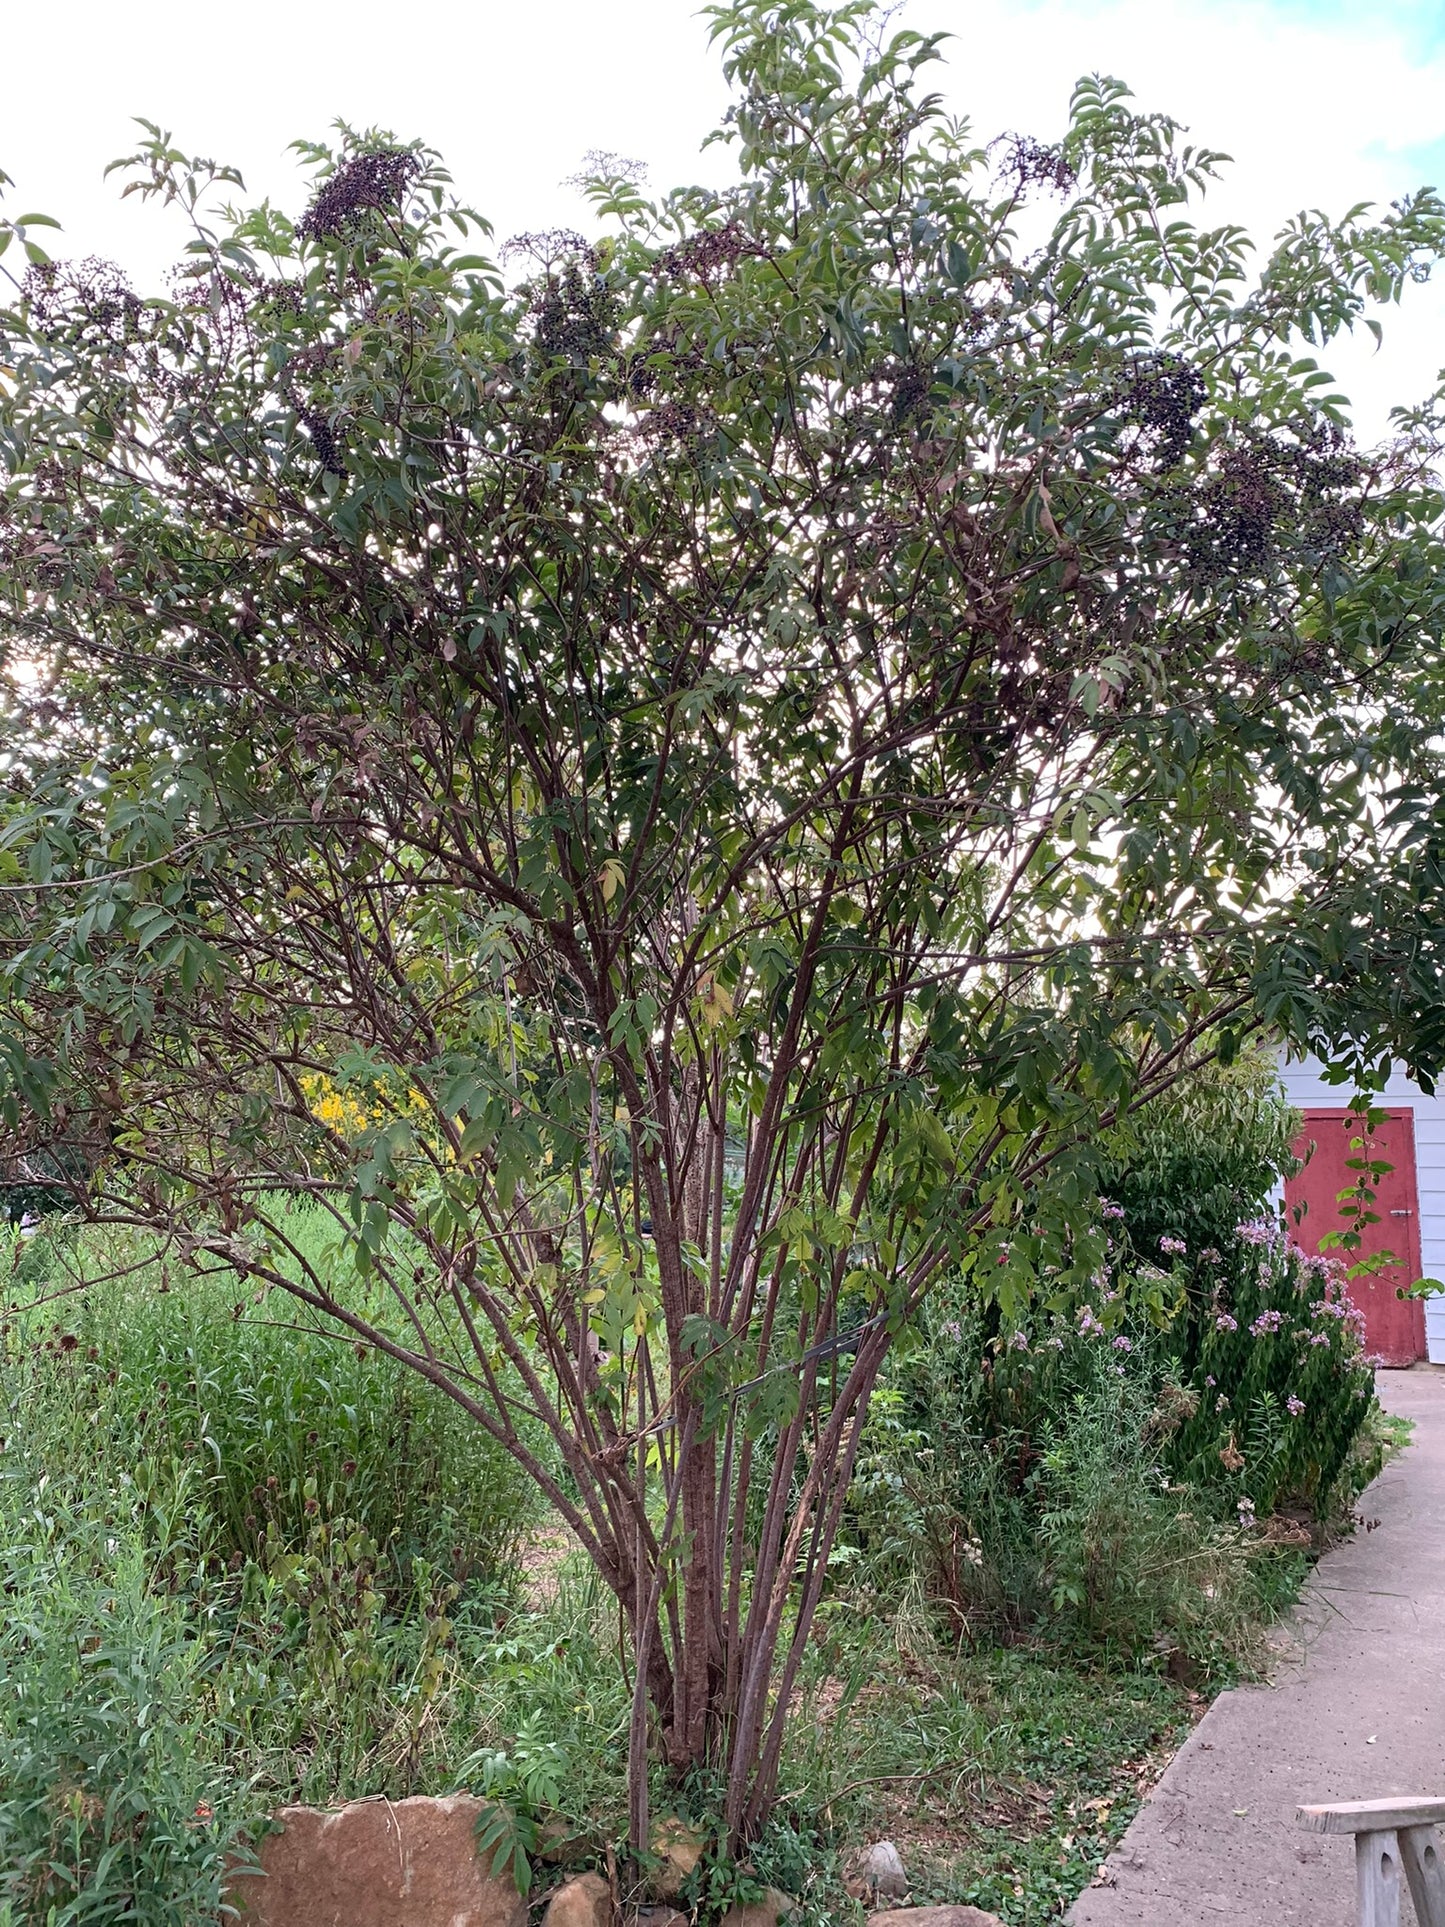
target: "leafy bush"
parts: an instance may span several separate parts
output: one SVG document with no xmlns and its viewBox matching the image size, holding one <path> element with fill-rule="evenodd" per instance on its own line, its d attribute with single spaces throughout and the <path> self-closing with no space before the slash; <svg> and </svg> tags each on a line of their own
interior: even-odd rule
<svg viewBox="0 0 1445 1927">
<path fill-rule="evenodd" d="M 1128 1312 L 1125 1294 L 1111 1290 L 1100 1314 L 1087 1308 L 1072 1325 L 1054 1316 L 1038 1330 L 989 1339 L 981 1317 L 938 1318 L 928 1346 L 910 1359 L 874 1417 L 855 1490 L 854 1532 L 861 1562 L 884 1560 L 893 1585 L 901 1562 L 921 1558 L 928 1590 L 968 1637 L 1038 1635 L 1134 1662 L 1158 1654 L 1206 1672 L 1226 1669 L 1247 1646 L 1279 1583 L 1278 1562 L 1209 1491 L 1182 1486 L 1172 1468 L 1172 1433 L 1198 1403 L 1176 1382 L 1166 1340 Z"/>
<path fill-rule="evenodd" d="M 1114 1132 L 1107 1212 L 1115 1224 L 1114 1275 L 1145 1260 L 1168 1266 L 1174 1306 L 1166 1340 L 1193 1405 L 1171 1446 L 1168 1460 L 1176 1475 L 1203 1487 L 1224 1487 L 1248 1514 L 1264 1515 L 1287 1503 L 1327 1514 L 1370 1406 L 1371 1384 L 1361 1342 L 1361 1321 L 1350 1310 L 1337 1269 L 1292 1250 L 1266 1213 L 1275 1184 L 1298 1168 L 1291 1149 L 1301 1121 L 1283 1095 L 1271 1056 L 1253 1049 L 1228 1065 L 1209 1064 Z"/>
<path fill-rule="evenodd" d="M 1306 1256 L 1288 1242 L 1281 1229 L 1263 1220 L 1242 1227 L 1232 1258 L 1212 1261 L 1213 1286 L 1206 1303 L 1183 1316 L 1171 1336 L 1180 1344 L 1180 1373 L 1197 1402 L 1171 1443 L 1171 1461 L 1182 1476 L 1202 1483 L 1228 1481 L 1245 1513 L 1264 1515 L 1289 1502 L 1326 1512 L 1373 1404 L 1373 1374 L 1363 1346 L 1363 1317 L 1348 1303 L 1338 1262 Z"/>
<path fill-rule="evenodd" d="M 1159 1258 L 1163 1240 L 1180 1240 L 1190 1252 L 1234 1252 L 1237 1225 L 1257 1218 L 1278 1182 L 1298 1168 L 1292 1150 L 1302 1120 L 1284 1097 L 1271 1055 L 1251 1048 L 1229 1064 L 1209 1063 L 1182 1080 L 1171 1092 L 1131 1115 L 1110 1135 L 1103 1188 L 1122 1210 L 1132 1249 L 1147 1261 Z"/>
</svg>

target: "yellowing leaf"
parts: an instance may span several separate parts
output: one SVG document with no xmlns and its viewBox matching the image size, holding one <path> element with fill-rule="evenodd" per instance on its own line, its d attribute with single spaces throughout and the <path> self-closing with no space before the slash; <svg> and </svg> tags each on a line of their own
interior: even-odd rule
<svg viewBox="0 0 1445 1927">
<path fill-rule="evenodd" d="M 704 1021 L 712 1029 L 732 1015 L 734 1006 L 733 999 L 729 991 L 719 983 L 713 973 L 708 972 L 699 980 L 697 995 Z"/>
</svg>

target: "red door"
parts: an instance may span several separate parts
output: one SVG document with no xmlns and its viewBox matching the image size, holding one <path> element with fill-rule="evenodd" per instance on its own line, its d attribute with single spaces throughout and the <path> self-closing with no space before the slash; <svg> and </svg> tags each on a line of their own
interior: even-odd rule
<svg viewBox="0 0 1445 1927">
<path fill-rule="evenodd" d="M 1388 1249 L 1396 1263 L 1370 1277 L 1353 1279 L 1347 1287 L 1352 1301 L 1364 1313 L 1367 1348 L 1392 1366 L 1404 1366 L 1426 1357 L 1424 1303 L 1396 1296 L 1420 1277 L 1421 1264 L 1413 1112 L 1389 1111 L 1367 1155 L 1389 1160 L 1395 1168 L 1375 1181 L 1377 1224 L 1365 1227 L 1358 1251 L 1334 1253 L 1347 1264 Z M 1300 1173 L 1284 1186 L 1292 1237 L 1307 1253 L 1317 1253 L 1322 1236 L 1348 1228 L 1338 1200 L 1340 1193 L 1358 1184 L 1359 1174 L 1348 1168 L 1348 1159 L 1366 1154 L 1352 1148 L 1351 1140 L 1361 1134 L 1358 1121 L 1344 1109 L 1309 1109 L 1304 1112 L 1305 1130 L 1294 1146 L 1296 1156 L 1308 1159 Z M 1297 1223 L 1294 1212 L 1301 1204 L 1307 1208 Z"/>
</svg>

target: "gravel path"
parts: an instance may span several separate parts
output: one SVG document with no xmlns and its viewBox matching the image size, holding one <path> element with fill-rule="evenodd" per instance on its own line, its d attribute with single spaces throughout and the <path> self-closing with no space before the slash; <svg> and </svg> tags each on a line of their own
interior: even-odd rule
<svg viewBox="0 0 1445 1927">
<path fill-rule="evenodd" d="M 1296 1804 L 1400 1794 L 1445 1795 L 1445 1366 L 1381 1373 L 1378 1392 L 1386 1409 L 1416 1421 L 1413 1440 L 1359 1501 L 1364 1519 L 1379 1522 L 1321 1559 L 1291 1626 L 1271 1685 L 1227 1692 L 1217 1700 L 1178 1754 L 1104 1869 L 1106 1884 L 1086 1890 L 1068 1918 L 1080 1927 L 1354 1927 L 1352 1848 L 1348 1840 L 1305 1835 L 1293 1822 Z M 1415 1920 L 1407 1898 L 1401 1916 Z"/>
</svg>

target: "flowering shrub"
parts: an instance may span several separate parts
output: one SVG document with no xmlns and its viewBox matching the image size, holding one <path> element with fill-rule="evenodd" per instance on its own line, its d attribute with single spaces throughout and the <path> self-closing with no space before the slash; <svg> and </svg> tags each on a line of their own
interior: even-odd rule
<svg viewBox="0 0 1445 1927">
<path fill-rule="evenodd" d="M 1251 1527 L 1254 1515 L 1216 1459 L 1208 1470 L 1218 1503 L 1176 1477 L 1171 1440 L 1196 1414 L 1196 1395 L 1173 1380 L 1166 1339 L 1147 1315 L 1150 1282 L 1125 1274 L 1101 1278 L 1095 1301 L 1070 1313 L 1041 1306 L 1027 1322 L 1010 1328 L 978 1308 L 956 1303 L 932 1321 L 929 1342 L 897 1362 L 872 1406 L 843 1542 L 853 1584 L 869 1578 L 890 1598 L 904 1574 L 915 1574 L 962 1639 L 1040 1637 L 1137 1664 L 1174 1664 L 1208 1679 L 1226 1673 L 1249 1641 L 1251 1625 L 1271 1610 L 1280 1569 L 1271 1549 Z"/>
<path fill-rule="evenodd" d="M 1171 1459 L 1178 1473 L 1201 1485 L 1227 1477 L 1263 1516 L 1290 1499 L 1320 1508 L 1335 1483 L 1369 1411 L 1373 1386 L 1363 1342 L 1363 1320 L 1345 1294 L 1338 1261 L 1304 1256 L 1277 1228 L 1262 1220 L 1238 1226 L 1229 1261 L 1216 1256 L 1202 1270 L 1212 1289 L 1204 1307 L 1188 1302 L 1170 1335 L 1179 1347 L 1180 1378 L 1199 1394 L 1198 1408 L 1172 1440 Z"/>
<path fill-rule="evenodd" d="M 1179 1652 L 1205 1675 L 1235 1652 L 1251 1614 L 1272 1611 L 1272 1542 L 1257 1527 L 1286 1502 L 1328 1518 L 1350 1494 L 1342 1479 L 1372 1405 L 1371 1364 L 1336 1261 L 1306 1258 L 1264 1217 L 1216 1228 L 1211 1246 L 1165 1232 L 1154 1244 L 1169 1271 L 1141 1259 L 1118 1205 L 1099 1203 L 1107 1250 L 1083 1303 L 1040 1302 L 1015 1321 L 946 1292 L 934 1307 L 927 1343 L 895 1363 L 873 1408 L 851 1497 L 846 1550 L 880 1570 L 920 1567 L 926 1588 L 968 1635 L 1036 1629 L 1135 1659 L 1148 1653 Z"/>
</svg>

